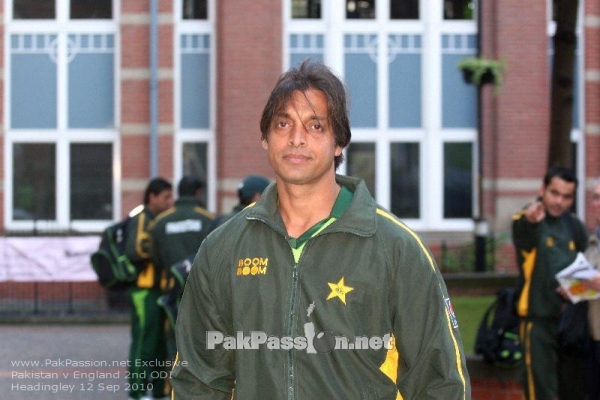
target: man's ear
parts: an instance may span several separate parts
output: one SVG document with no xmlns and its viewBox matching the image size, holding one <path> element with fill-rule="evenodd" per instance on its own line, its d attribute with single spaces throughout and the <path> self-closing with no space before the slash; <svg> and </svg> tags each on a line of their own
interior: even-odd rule
<svg viewBox="0 0 600 400">
<path fill-rule="evenodd" d="M 263 149 L 267 150 L 268 148 L 268 141 L 265 139 L 264 139 L 261 141 Z"/>
<path fill-rule="evenodd" d="M 336 157 L 341 155 L 344 149 L 344 148 L 338 145 L 336 145 L 335 151 L 334 153 Z"/>
<path fill-rule="evenodd" d="M 539 197 L 543 197 L 544 193 L 546 189 L 546 186 L 544 185 L 542 185 L 539 190 Z"/>
</svg>

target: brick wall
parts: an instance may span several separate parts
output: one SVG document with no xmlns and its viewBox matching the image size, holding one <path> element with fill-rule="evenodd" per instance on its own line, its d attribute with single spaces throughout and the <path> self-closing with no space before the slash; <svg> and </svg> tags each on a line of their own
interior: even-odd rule
<svg viewBox="0 0 600 400">
<path fill-rule="evenodd" d="M 549 124 L 550 89 L 547 51 L 548 47 L 546 11 L 546 2 L 533 2 L 527 6 L 527 11 L 515 14 L 514 10 L 521 8 L 522 2 L 515 0 L 482 2 L 483 12 L 482 30 L 483 54 L 487 57 L 504 60 L 506 73 L 503 86 L 496 95 L 491 87 L 483 88 L 482 111 L 484 124 L 483 135 L 484 188 L 485 192 L 484 205 L 486 215 L 491 216 L 491 225 L 494 230 L 504 231 L 509 229 L 510 215 L 524 203 L 535 196 L 546 165 Z"/>
<path fill-rule="evenodd" d="M 496 367 L 482 361 L 480 357 L 476 356 L 471 356 L 467 358 L 467 368 L 471 379 L 472 397 L 473 400 L 521 400 L 523 394 L 522 387 L 520 383 L 520 377 L 522 373 L 522 368 L 512 369 L 504 369 Z"/>
<path fill-rule="evenodd" d="M 217 3 L 217 63 L 219 67 L 217 77 L 217 97 L 219 104 L 217 108 L 217 132 L 218 164 L 217 171 L 219 179 L 229 179 L 238 180 L 250 173 L 258 173 L 271 177 L 272 173 L 261 145 L 260 139 L 259 120 L 268 95 L 274 86 L 276 78 L 282 72 L 282 2 L 244 2 L 225 1 Z"/>
<path fill-rule="evenodd" d="M 122 193 L 122 212 L 123 216 L 142 201 L 144 189 L 150 178 L 150 116 L 150 54 L 149 50 L 150 20 L 149 2 L 122 1 L 121 6 L 121 102 L 121 176 L 123 180 Z M 169 0 L 159 1 L 158 31 L 158 80 L 158 104 L 158 175 L 169 180 L 173 180 L 173 136 L 174 132 L 173 97 L 173 3 Z"/>
<path fill-rule="evenodd" d="M 585 64 L 585 100 L 586 104 L 585 117 L 586 164 L 586 175 L 590 181 L 600 176 L 600 152 L 598 152 L 600 145 L 600 44 L 598 40 L 600 36 L 600 3 L 596 1 L 585 1 L 584 34 L 584 39 L 586 48 L 584 66 Z M 586 200 L 587 210 L 586 215 L 591 215 L 591 209 L 590 192 L 588 191 Z M 588 225 L 590 228 L 598 222 L 588 220 Z M 591 189 L 590 184 L 587 189 Z"/>
</svg>

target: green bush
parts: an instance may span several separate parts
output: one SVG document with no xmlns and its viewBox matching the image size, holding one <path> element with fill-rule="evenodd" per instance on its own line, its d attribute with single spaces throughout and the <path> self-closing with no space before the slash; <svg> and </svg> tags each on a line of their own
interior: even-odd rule
<svg viewBox="0 0 600 400">
<path fill-rule="evenodd" d="M 442 241 L 440 259 L 438 263 L 442 272 L 473 272 L 475 269 L 475 242 L 468 242 L 459 244 L 449 245 Z M 509 242 L 511 236 L 507 233 L 499 233 L 495 235 L 486 237 L 485 242 L 485 271 L 494 271 L 496 253 L 496 249 Z"/>
</svg>

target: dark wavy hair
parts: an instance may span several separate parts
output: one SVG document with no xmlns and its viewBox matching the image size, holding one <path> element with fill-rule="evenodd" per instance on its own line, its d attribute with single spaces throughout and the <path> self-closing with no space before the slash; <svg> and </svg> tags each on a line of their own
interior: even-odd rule
<svg viewBox="0 0 600 400">
<path fill-rule="evenodd" d="M 291 101 L 293 92 L 297 91 L 304 92 L 310 89 L 318 90 L 326 94 L 328 111 L 328 121 L 332 129 L 336 144 L 343 149 L 350 143 L 351 135 L 350 125 L 348 112 L 349 106 L 346 93 L 346 87 L 338 77 L 324 64 L 306 59 L 298 67 L 292 68 L 280 76 L 264 108 L 260 121 L 261 139 L 268 141 L 268 134 L 274 117 L 285 109 Z M 335 168 L 337 169 L 344 159 L 342 154 L 335 157 Z"/>
<path fill-rule="evenodd" d="M 544 186 L 548 186 L 554 177 L 557 177 L 567 182 L 575 184 L 576 189 L 578 185 L 578 180 L 576 176 L 572 170 L 568 168 L 557 166 L 553 166 L 548 169 L 544 177 L 543 182 Z"/>
<path fill-rule="evenodd" d="M 147 205 L 149 203 L 150 195 L 151 194 L 157 195 L 166 190 L 172 190 L 172 184 L 165 179 L 158 177 L 151 180 L 147 186 L 144 195 L 144 205 Z"/>
<path fill-rule="evenodd" d="M 195 177 L 191 176 L 185 176 L 181 178 L 178 184 L 178 196 L 194 196 L 197 190 L 204 188 L 203 182 L 199 179 Z"/>
</svg>

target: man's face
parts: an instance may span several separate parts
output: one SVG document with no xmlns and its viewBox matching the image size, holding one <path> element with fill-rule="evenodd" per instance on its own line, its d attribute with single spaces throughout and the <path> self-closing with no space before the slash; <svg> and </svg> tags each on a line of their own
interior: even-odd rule
<svg viewBox="0 0 600 400">
<path fill-rule="evenodd" d="M 277 177 L 287 183 L 299 185 L 315 183 L 328 174 L 335 172 L 334 157 L 342 154 L 342 148 L 336 145 L 334 136 L 328 121 L 328 113 L 327 100 L 324 93 L 315 89 L 310 89 L 305 92 L 295 91 L 292 100 L 285 110 L 274 117 L 266 140 L 263 140 L 263 146 L 268 152 L 268 157 Z"/>
<path fill-rule="evenodd" d="M 542 202 L 547 213 L 554 217 L 559 217 L 570 209 L 574 201 L 575 189 L 576 186 L 574 182 L 568 182 L 558 177 L 553 177 L 549 184 L 541 188 L 540 193 L 542 197 Z"/>
<path fill-rule="evenodd" d="M 170 188 L 157 194 L 150 193 L 149 198 L 148 207 L 152 212 L 153 214 L 157 215 L 166 210 L 172 207 L 174 203 L 173 198 L 173 192 Z"/>
</svg>

